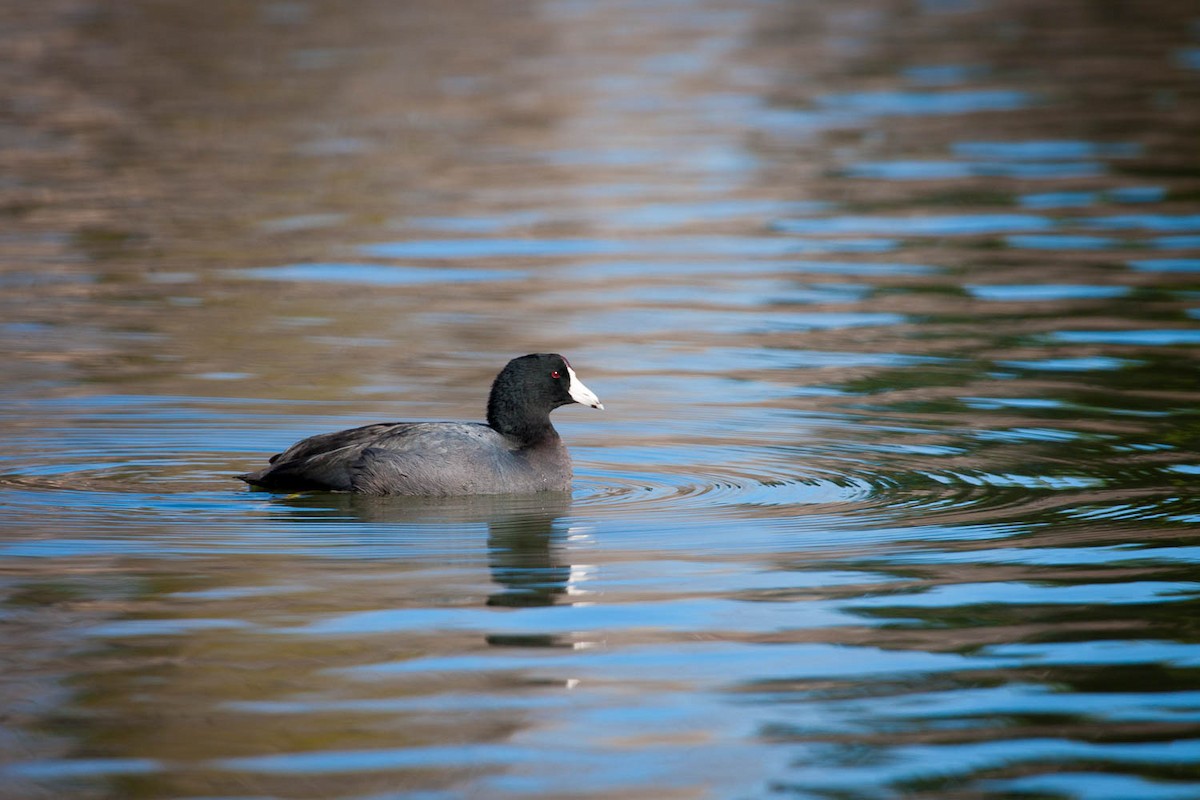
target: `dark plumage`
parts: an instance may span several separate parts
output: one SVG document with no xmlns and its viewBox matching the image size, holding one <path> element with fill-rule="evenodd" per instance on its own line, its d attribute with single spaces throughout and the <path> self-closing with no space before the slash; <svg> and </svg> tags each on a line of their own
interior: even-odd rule
<svg viewBox="0 0 1200 800">
<path fill-rule="evenodd" d="M 487 403 L 487 424 L 452 422 L 400 422 L 375 424 L 306 438 L 271 458 L 269 467 L 237 477 L 257 487 L 282 491 L 328 490 L 380 495 L 391 494 L 428 496 L 523 493 L 570 490 L 572 471 L 569 453 L 548 418 L 552 409 L 577 402 L 603 409 L 599 399 L 579 381 L 566 359 L 556 354 L 532 354 L 511 360 L 494 380 Z"/>
</svg>

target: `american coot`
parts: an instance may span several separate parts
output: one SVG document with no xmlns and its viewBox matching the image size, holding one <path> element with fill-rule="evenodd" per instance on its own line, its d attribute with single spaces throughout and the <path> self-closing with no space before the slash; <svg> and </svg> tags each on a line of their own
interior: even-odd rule
<svg viewBox="0 0 1200 800">
<path fill-rule="evenodd" d="M 567 360 L 559 354 L 531 354 L 511 360 L 494 380 L 487 403 L 487 424 L 452 422 L 400 422 L 375 424 L 306 438 L 271 458 L 269 467 L 237 477 L 255 486 L 279 491 L 332 490 L 378 495 L 415 495 L 432 496 L 569 491 L 572 474 L 570 457 L 548 416 L 554 408 L 576 402 L 603 410 L 599 398 L 578 379 Z"/>
</svg>

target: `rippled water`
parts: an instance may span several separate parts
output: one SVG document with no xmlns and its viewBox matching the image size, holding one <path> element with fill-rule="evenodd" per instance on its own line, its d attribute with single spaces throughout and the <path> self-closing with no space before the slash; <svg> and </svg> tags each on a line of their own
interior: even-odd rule
<svg viewBox="0 0 1200 800">
<path fill-rule="evenodd" d="M 1200 411 L 1200 168 L 1200 17 L 1189 4 L 970 2 L 353 3 L 53 2 L 0 11 L 10 112 L 0 123 L 11 178 L 0 184 L 8 231 L 0 235 L 0 629 L 0 795 L 6 798 L 627 798 L 1188 798 L 1200 796 Z M 303 436 L 381 419 L 478 419 L 490 379 L 509 356 L 542 349 L 565 352 L 608 409 L 562 408 L 554 417 L 577 462 L 571 496 L 426 500 L 252 493 L 230 478 Z"/>
</svg>

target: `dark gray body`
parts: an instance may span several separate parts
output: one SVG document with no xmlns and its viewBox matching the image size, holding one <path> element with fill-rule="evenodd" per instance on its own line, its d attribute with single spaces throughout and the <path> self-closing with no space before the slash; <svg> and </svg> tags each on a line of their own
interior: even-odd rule
<svg viewBox="0 0 1200 800">
<path fill-rule="evenodd" d="M 437 422 L 402 422 L 377 424 L 306 438 L 272 459 L 268 468 L 239 477 L 251 484 L 286 491 L 329 490 L 368 494 L 441 495 L 527 493 L 545 491 L 570 491 L 572 472 L 570 456 L 556 432 L 528 446 L 481 423 Z"/>
</svg>

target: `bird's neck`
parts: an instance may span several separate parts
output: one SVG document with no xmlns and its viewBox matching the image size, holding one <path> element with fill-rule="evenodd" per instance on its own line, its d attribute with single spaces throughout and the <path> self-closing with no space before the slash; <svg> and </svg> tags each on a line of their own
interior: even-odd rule
<svg viewBox="0 0 1200 800">
<path fill-rule="evenodd" d="M 524 446 L 532 446 L 545 442 L 558 440 L 559 436 L 545 413 L 532 413 L 522 403 L 502 402 L 492 398 L 488 403 L 487 418 L 488 425 L 500 433 L 517 441 Z"/>
</svg>

